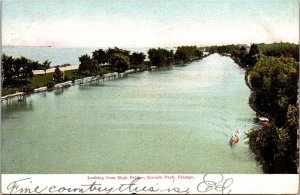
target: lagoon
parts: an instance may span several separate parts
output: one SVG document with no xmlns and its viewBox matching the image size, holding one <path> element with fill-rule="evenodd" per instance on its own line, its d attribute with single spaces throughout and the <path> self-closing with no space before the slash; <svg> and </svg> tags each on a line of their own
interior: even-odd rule
<svg viewBox="0 0 300 195">
<path fill-rule="evenodd" d="M 245 134 L 252 126 L 252 120 L 255 116 L 255 112 L 248 106 L 248 99 L 250 92 L 244 81 L 244 71 L 229 58 L 214 54 L 199 61 L 195 61 L 183 66 L 178 66 L 163 70 L 133 74 L 127 78 L 116 80 L 71 87 L 66 89 L 40 93 L 26 97 L 24 101 L 11 100 L 2 102 L 2 173 L 27 173 L 31 174 L 40 173 L 93 173 L 104 174 L 127 173 L 183 173 L 262 173 L 244 139 L 235 147 L 231 148 L 228 143 L 231 135 L 238 129 Z"/>
</svg>

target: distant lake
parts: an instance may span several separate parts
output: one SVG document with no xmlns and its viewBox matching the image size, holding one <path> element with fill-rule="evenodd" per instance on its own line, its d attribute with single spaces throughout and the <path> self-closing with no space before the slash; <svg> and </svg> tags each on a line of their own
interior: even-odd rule
<svg viewBox="0 0 300 195">
<path fill-rule="evenodd" d="M 16 57 L 19 56 L 23 56 L 36 61 L 42 62 L 46 60 L 50 60 L 51 62 L 50 66 L 53 66 L 65 64 L 79 64 L 79 57 L 84 54 L 88 54 L 88 55 L 92 56 L 92 52 L 98 49 L 109 49 L 107 48 L 100 48 L 102 47 L 96 48 L 68 48 L 46 47 L 30 47 L 10 46 L 3 46 L 2 48 L 2 52 L 7 54 L 8 55 Z M 120 49 L 125 49 L 130 51 L 133 52 L 142 52 L 145 54 L 147 54 L 149 48 L 122 48 Z M 173 48 L 168 48 L 171 49 L 175 49 Z"/>
<path fill-rule="evenodd" d="M 248 106 L 248 99 L 250 92 L 244 81 L 244 70 L 240 68 L 229 58 L 215 54 L 201 60 L 190 63 L 185 66 L 175 67 L 165 70 L 150 72 L 144 72 L 131 75 L 128 78 L 91 84 L 83 86 L 75 86 L 65 89 L 31 95 L 21 102 L 15 100 L 3 101 L 2 109 L 2 173 L 104 173 L 175 173 L 262 173 L 242 135 L 241 142 L 232 149 L 229 145 L 229 140 L 232 134 L 238 129 L 243 133 L 248 131 L 252 126 L 252 120 L 255 116 L 255 112 Z M 88 50 L 73 49 L 80 53 Z"/>
</svg>

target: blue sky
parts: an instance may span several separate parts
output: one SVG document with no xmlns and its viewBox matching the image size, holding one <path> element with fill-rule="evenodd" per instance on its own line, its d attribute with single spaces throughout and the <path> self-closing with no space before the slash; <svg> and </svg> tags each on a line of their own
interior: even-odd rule
<svg viewBox="0 0 300 195">
<path fill-rule="evenodd" d="M 65 0 L 55 1 L 41 0 L 37 1 L 29 0 L 4 0 L 2 7 L 2 41 L 3 45 L 28 45 L 33 46 L 50 45 L 60 47 L 108 47 L 112 46 L 127 47 L 148 47 L 188 45 L 213 45 L 245 43 L 262 42 L 268 43 L 281 41 L 299 43 L 299 4 L 297 0 L 226 0 L 134 0 Z"/>
</svg>

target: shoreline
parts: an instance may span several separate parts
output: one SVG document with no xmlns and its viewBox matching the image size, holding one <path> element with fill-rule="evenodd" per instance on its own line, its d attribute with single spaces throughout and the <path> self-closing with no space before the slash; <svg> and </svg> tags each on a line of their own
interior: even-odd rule
<svg viewBox="0 0 300 195">
<path fill-rule="evenodd" d="M 79 68 L 79 65 L 68 65 L 70 66 L 59 67 L 61 71 L 71 70 L 75 70 Z M 33 73 L 34 75 L 45 74 L 45 71 L 43 70 L 34 70 Z M 51 73 L 55 71 L 55 67 L 51 67 L 51 68 L 46 70 L 46 73 Z"/>
<path fill-rule="evenodd" d="M 49 88 L 47 86 L 43 86 L 38 88 L 34 88 L 32 92 L 21 92 L 17 91 L 16 93 L 10 94 L 3 96 L 1 96 L 1 101 L 15 98 L 42 92 L 51 91 L 58 89 L 60 89 L 70 87 L 76 85 L 80 85 L 92 82 L 96 82 L 102 80 L 103 83 L 106 80 L 123 78 L 128 76 L 130 74 L 147 71 L 153 71 L 158 70 L 160 69 L 156 66 L 152 66 L 147 69 L 148 70 L 133 69 L 129 69 L 122 73 L 112 72 L 101 75 L 91 76 L 89 76 L 73 80 L 69 80 L 64 82 L 55 84 L 53 87 Z M 80 65 L 70 65 L 63 67 L 59 67 L 61 71 L 72 70 L 77 70 L 79 66 Z M 210 55 L 206 55 L 199 59 L 194 59 L 184 63 L 170 65 L 172 66 L 176 66 L 191 63 L 189 62 L 199 61 Z M 40 75 L 45 74 L 45 70 L 37 70 L 33 71 L 34 75 Z M 53 73 L 55 69 L 54 67 L 51 68 L 46 70 L 46 74 L 49 73 Z"/>
<path fill-rule="evenodd" d="M 116 47 L 110 48 L 106 51 L 100 50 L 95 50 L 97 55 L 92 57 L 87 54 L 85 54 L 79 57 L 80 64 L 76 63 L 66 63 L 62 65 L 49 67 L 50 63 L 47 59 L 42 65 L 37 61 L 32 65 L 28 65 L 32 60 L 25 57 L 22 62 L 24 67 L 29 66 L 25 69 L 18 66 L 15 71 L 13 67 L 13 61 L 21 60 L 16 57 L 5 55 L 4 57 L 12 60 L 6 60 L 3 83 L 5 87 L 2 88 L 2 95 L 1 99 L 5 99 L 41 91 L 51 90 L 64 84 L 57 84 L 57 82 L 68 82 L 75 83 L 89 82 L 92 80 L 96 80 L 103 79 L 102 76 L 107 73 L 113 73 L 117 71 L 117 75 L 123 77 L 123 74 L 128 74 L 133 72 L 149 70 L 156 70 L 161 67 L 172 66 L 178 64 L 185 64 L 196 60 L 200 60 L 208 55 L 208 51 L 204 54 L 201 48 L 197 48 L 196 46 L 178 46 L 175 55 L 173 50 L 169 50 L 160 48 L 152 48 L 148 50 L 148 58 L 143 52 L 130 54 L 131 51 L 120 49 Z M 87 77 L 92 79 L 80 82 L 76 79 L 82 79 L 82 77 Z M 59 72 L 54 71 L 59 68 Z M 40 70 L 32 70 L 38 68 Z M 132 68 L 129 71 L 128 68 Z"/>
<path fill-rule="evenodd" d="M 79 79 L 71 80 L 60 83 L 55 84 L 52 88 L 47 88 L 47 86 L 40 87 L 33 90 L 33 92 L 18 92 L 4 96 L 1 97 L 1 101 L 6 100 L 12 99 L 16 97 L 20 97 L 22 96 L 29 95 L 42 92 L 51 91 L 58 89 L 61 89 L 69 87 L 76 85 L 80 85 L 89 83 L 94 82 L 100 81 L 104 82 L 106 80 L 114 79 L 118 79 L 126 77 L 130 74 L 137 73 L 142 71 L 138 69 L 137 70 L 133 69 L 130 69 L 122 73 L 113 72 L 107 73 L 101 76 L 100 75 L 84 77 Z M 74 69 L 67 69 L 70 70 L 76 70 Z M 47 69 L 49 70 L 53 69 L 52 67 L 51 69 Z M 46 72 L 49 73 L 51 72 Z"/>
</svg>

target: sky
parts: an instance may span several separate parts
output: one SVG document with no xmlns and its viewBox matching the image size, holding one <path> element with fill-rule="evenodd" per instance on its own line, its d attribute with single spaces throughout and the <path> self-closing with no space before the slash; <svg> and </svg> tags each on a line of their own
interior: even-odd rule
<svg viewBox="0 0 300 195">
<path fill-rule="evenodd" d="M 194 45 L 201 46 L 231 44 L 241 44 L 283 42 L 299 43 L 299 0 L 171 0 L 2 0 L 2 45 L 38 46 L 67 47 L 173 47 L 181 45 Z"/>
</svg>

